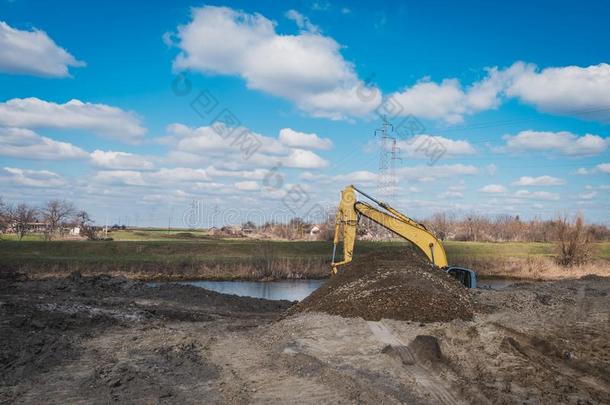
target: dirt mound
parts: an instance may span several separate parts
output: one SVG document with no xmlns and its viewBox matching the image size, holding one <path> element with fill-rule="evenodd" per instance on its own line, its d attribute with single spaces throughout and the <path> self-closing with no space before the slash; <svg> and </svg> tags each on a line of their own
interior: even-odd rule
<svg viewBox="0 0 610 405">
<path fill-rule="evenodd" d="M 291 313 L 302 311 L 317 311 L 345 317 L 359 317 L 369 320 L 377 321 L 383 318 L 424 322 L 448 321 L 459 318 L 466 320 L 472 319 L 473 313 L 469 291 L 451 276 L 432 266 L 415 252 L 408 251 L 403 254 L 378 253 L 355 259 L 351 264 L 341 269 L 339 274 L 330 278 L 328 282 L 292 309 Z"/>
</svg>

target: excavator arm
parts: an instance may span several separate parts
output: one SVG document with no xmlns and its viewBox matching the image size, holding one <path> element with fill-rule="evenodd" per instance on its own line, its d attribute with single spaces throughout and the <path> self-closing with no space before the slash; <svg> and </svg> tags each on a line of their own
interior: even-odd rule
<svg viewBox="0 0 610 405">
<path fill-rule="evenodd" d="M 342 197 L 338 209 L 336 218 L 332 267 L 333 272 L 336 273 L 339 267 L 352 261 L 356 235 L 356 231 L 359 215 L 368 218 L 412 243 L 426 255 L 435 266 L 443 268 L 448 266 L 446 254 L 442 243 L 422 225 L 404 215 L 385 203 L 379 201 L 350 185 L 342 191 Z M 357 201 L 356 191 L 370 199 L 386 211 L 382 211 L 365 202 Z M 341 238 L 343 235 L 343 260 L 335 263 L 336 250 Z"/>
</svg>

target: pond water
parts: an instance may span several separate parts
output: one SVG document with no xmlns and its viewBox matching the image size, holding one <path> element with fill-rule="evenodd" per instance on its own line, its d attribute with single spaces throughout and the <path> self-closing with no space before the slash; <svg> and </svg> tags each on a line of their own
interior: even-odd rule
<svg viewBox="0 0 610 405">
<path fill-rule="evenodd" d="M 325 280 L 283 280 L 279 281 L 258 282 L 256 281 L 190 281 L 178 282 L 178 284 L 185 284 L 204 288 L 221 293 L 228 294 L 273 300 L 279 300 L 300 301 L 309 295 L 327 281 Z"/>
<path fill-rule="evenodd" d="M 326 280 L 289 280 L 258 282 L 260 281 L 206 281 L 200 280 L 176 282 L 178 284 L 190 285 L 207 289 L 221 293 L 228 294 L 273 300 L 279 300 L 300 301 L 324 284 Z M 498 289 L 502 289 L 514 283 L 516 280 L 499 279 L 495 278 L 491 279 L 480 278 L 478 281 L 479 288 Z M 158 285 L 158 283 L 151 283 L 151 285 Z"/>
</svg>

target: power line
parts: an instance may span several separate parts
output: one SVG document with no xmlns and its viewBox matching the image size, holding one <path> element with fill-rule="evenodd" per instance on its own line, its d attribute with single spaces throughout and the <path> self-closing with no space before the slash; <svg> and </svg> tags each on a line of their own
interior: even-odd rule
<svg viewBox="0 0 610 405">
<path fill-rule="evenodd" d="M 473 124 L 453 127 L 454 128 L 440 129 L 434 128 L 435 132 L 443 133 L 474 129 L 483 129 L 526 122 L 537 121 L 541 120 L 545 117 L 532 117 L 528 118 L 523 118 L 506 120 L 490 121 L 477 124 Z M 607 111 L 610 112 L 610 106 L 605 106 L 607 107 L 592 109 L 570 110 L 561 113 L 561 115 L 584 115 Z"/>
</svg>

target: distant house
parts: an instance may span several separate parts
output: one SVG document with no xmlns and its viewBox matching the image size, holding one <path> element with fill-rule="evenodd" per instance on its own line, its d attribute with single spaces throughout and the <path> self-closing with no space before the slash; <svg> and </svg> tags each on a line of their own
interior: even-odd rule
<svg viewBox="0 0 610 405">
<path fill-rule="evenodd" d="M 72 236 L 80 236 L 80 231 L 81 231 L 80 227 L 74 227 L 69 229 L 69 235 Z"/>
<path fill-rule="evenodd" d="M 311 236 L 315 236 L 319 234 L 321 230 L 320 226 L 316 225 L 313 225 L 309 232 L 310 237 Z"/>
<path fill-rule="evenodd" d="M 242 233 L 245 234 L 252 234 L 256 233 L 257 229 L 255 227 L 244 225 L 242 225 L 241 230 Z"/>
<path fill-rule="evenodd" d="M 50 230 L 51 228 L 50 224 L 43 222 L 34 222 L 32 223 L 28 223 L 28 228 L 30 232 L 38 233 L 41 232 L 46 232 Z"/>
<path fill-rule="evenodd" d="M 217 228 L 213 228 L 213 236 L 228 237 L 234 236 L 239 237 L 243 237 L 244 233 L 242 232 L 242 228 L 237 226 L 223 226 L 223 227 L 219 229 Z"/>
<path fill-rule="evenodd" d="M 33 233 L 42 233 L 46 232 L 50 230 L 50 225 L 44 222 L 29 222 L 31 223 L 27 223 L 27 228 L 28 232 Z M 16 222 L 13 222 L 7 229 L 7 233 L 15 233 L 17 232 L 17 228 L 18 226 Z"/>
</svg>

